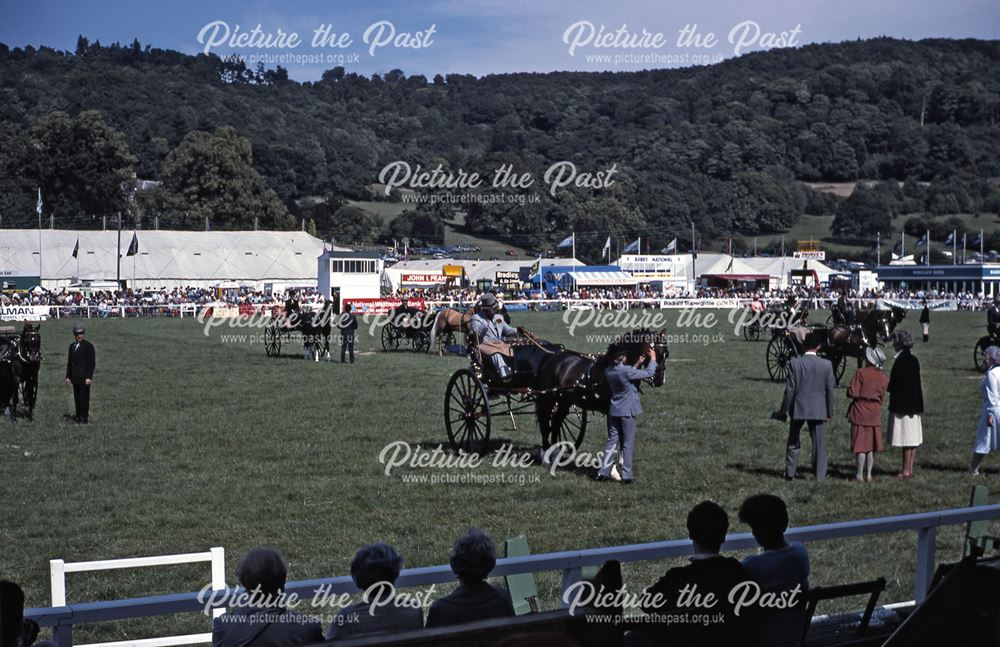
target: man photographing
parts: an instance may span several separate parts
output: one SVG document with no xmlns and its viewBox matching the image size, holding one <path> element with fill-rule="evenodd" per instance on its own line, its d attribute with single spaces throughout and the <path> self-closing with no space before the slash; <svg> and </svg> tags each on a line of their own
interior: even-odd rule
<svg viewBox="0 0 1000 647">
<path fill-rule="evenodd" d="M 89 415 L 90 390 L 95 366 L 95 350 L 93 345 L 84 339 L 85 331 L 83 325 L 77 324 L 73 328 L 74 342 L 70 344 L 65 380 L 66 385 L 72 384 L 73 388 L 75 407 L 74 421 L 83 424 L 87 424 Z"/>
</svg>

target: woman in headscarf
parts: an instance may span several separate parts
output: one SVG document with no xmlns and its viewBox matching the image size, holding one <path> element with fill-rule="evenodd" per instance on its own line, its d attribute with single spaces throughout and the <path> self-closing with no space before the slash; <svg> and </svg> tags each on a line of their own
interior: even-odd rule
<svg viewBox="0 0 1000 647">
<path fill-rule="evenodd" d="M 987 369 L 986 374 L 981 381 L 980 390 L 983 396 L 983 405 L 977 429 L 972 459 L 970 465 L 970 472 L 978 476 L 980 466 L 988 453 L 992 451 L 1000 451 L 1000 433 L 997 428 L 1000 424 L 1000 369 L 1000 347 L 990 346 L 984 351 L 984 358 Z"/>
<path fill-rule="evenodd" d="M 851 442 L 852 450 L 856 457 L 856 481 L 871 481 L 874 462 L 874 452 L 883 451 L 884 447 L 881 425 L 882 406 L 889 380 L 881 369 L 886 357 L 881 348 L 866 348 L 865 365 L 857 371 L 848 388 L 847 394 L 851 401 L 847 415 L 848 419 L 851 423 Z"/>
</svg>

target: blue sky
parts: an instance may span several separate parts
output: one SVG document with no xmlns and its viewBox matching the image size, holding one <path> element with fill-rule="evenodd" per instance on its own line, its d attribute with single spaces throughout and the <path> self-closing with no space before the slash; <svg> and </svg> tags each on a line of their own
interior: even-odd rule
<svg viewBox="0 0 1000 647">
<path fill-rule="evenodd" d="M 550 0 L 431 0 L 427 2 L 339 0 L 320 1 L 226 0 L 125 1 L 35 0 L 29 3 L 6 0 L 0 12 L 0 41 L 12 46 L 43 45 L 73 50 L 78 33 L 103 43 L 139 41 L 192 54 L 205 49 L 198 36 L 205 26 L 215 23 L 218 38 L 259 27 L 264 34 L 296 33 L 301 41 L 294 47 L 232 47 L 225 43 L 211 48 L 216 54 L 290 56 L 283 65 L 298 80 L 316 80 L 324 70 L 341 63 L 348 71 L 369 74 L 399 68 L 408 74 L 489 73 L 566 70 L 602 70 L 625 71 L 711 62 L 736 55 L 736 42 L 744 41 L 741 51 L 754 51 L 790 42 L 794 45 L 881 36 L 915 39 L 931 37 L 1000 39 L 1000 7 L 995 0 L 842 0 L 836 3 L 816 0 L 785 0 L 752 4 L 739 0 L 692 2 L 637 0 L 555 2 Z M 352 42 L 342 47 L 313 47 L 314 30 L 325 25 Z M 368 51 L 376 31 L 364 42 L 365 31 L 382 20 L 382 38 L 395 35 L 405 47 L 387 44 Z M 680 30 L 696 24 L 699 38 L 715 37 L 715 43 L 677 45 Z M 602 26 L 610 41 L 604 48 L 594 44 Z M 571 56 L 570 43 L 579 42 Z"/>
</svg>

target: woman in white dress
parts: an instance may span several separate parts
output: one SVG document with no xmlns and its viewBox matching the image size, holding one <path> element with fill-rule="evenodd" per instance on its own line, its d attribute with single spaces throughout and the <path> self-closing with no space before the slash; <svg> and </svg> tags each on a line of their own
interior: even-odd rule
<svg viewBox="0 0 1000 647">
<path fill-rule="evenodd" d="M 980 389 L 983 396 L 983 405 L 978 424 L 972 458 L 970 465 L 970 472 L 978 476 L 980 466 L 988 453 L 992 451 L 1000 451 L 1000 433 L 998 429 L 1000 425 L 1000 347 L 991 346 L 986 349 L 984 354 L 987 371 L 981 382 Z"/>
</svg>

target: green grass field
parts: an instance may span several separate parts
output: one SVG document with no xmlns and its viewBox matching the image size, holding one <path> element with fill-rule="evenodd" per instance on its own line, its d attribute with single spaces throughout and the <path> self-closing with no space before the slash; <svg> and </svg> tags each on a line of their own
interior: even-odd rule
<svg viewBox="0 0 1000 647">
<path fill-rule="evenodd" d="M 971 349 L 983 326 L 982 313 L 935 313 L 930 344 L 915 347 L 923 366 L 926 403 L 925 444 L 918 450 L 916 479 L 895 481 L 900 456 L 892 451 L 879 455 L 875 483 L 859 485 L 849 481 L 853 464 L 843 388 L 829 436 L 831 479 L 819 485 L 806 476 L 789 484 L 777 477 L 784 457 L 785 426 L 767 418 L 781 398 L 782 386 L 768 381 L 764 363 L 765 343 L 738 340 L 725 320 L 710 330 L 675 328 L 676 312 L 664 311 L 675 334 L 724 334 L 726 341 L 674 340 L 664 388 L 646 391 L 636 457 L 636 486 L 593 483 L 585 472 L 564 470 L 552 476 L 538 464 L 525 472 L 540 476 L 540 483 L 491 485 L 403 483 L 403 476 L 428 471 L 400 468 L 387 478 L 377 457 L 386 444 L 400 440 L 432 446 L 445 441 L 442 412 L 447 377 L 467 363 L 463 358 L 377 352 L 375 339 L 362 334 L 357 365 L 303 362 L 294 343 L 281 359 L 266 358 L 261 343 L 223 337 L 248 331 L 217 328 L 207 337 L 195 320 L 109 320 L 88 322 L 88 335 L 98 350 L 90 426 L 77 426 L 62 420 L 72 409 L 72 394 L 62 381 L 71 320 L 43 324 L 45 359 L 36 421 L 0 422 L 2 574 L 24 584 L 30 606 L 48 605 L 48 559 L 83 560 L 196 551 L 224 545 L 230 584 L 240 557 L 256 544 L 275 544 L 289 557 L 291 580 L 345 575 L 355 549 L 377 539 L 397 545 L 409 567 L 446 563 L 451 540 L 470 526 L 482 526 L 498 540 L 525 532 L 535 553 L 682 538 L 687 509 L 705 498 L 715 499 L 732 514 L 732 531 L 746 531 L 734 515 L 744 496 L 769 491 L 787 499 L 795 526 L 962 506 L 974 482 L 989 484 L 993 501 L 1000 498 L 999 459 L 987 459 L 988 478 L 965 475 L 980 402 Z M 811 544 L 814 584 L 827 585 L 885 576 L 890 585 L 883 601 L 912 599 L 915 533 Z M 207 580 L 208 565 L 68 576 L 70 603 L 199 589 Z M 153 621 L 110 623 L 77 630 L 76 641 L 119 640 L 208 627 L 206 618 L 181 616 Z M 514 313 L 515 321 L 576 350 L 598 350 L 603 344 L 584 335 L 608 333 L 591 327 L 570 338 L 559 314 Z M 524 417 L 515 432 L 500 418 L 493 434 L 529 451 L 540 442 L 532 420 Z M 626 565 L 626 581 L 634 590 L 652 582 L 669 563 Z M 959 557 L 962 528 L 938 533 L 939 561 Z M 583 449 L 597 453 L 604 438 L 604 419 L 592 418 Z M 540 578 L 544 608 L 557 605 L 558 573 Z M 484 466 L 478 473 L 521 472 Z M 903 326 L 915 332 L 913 316 Z"/>
</svg>

